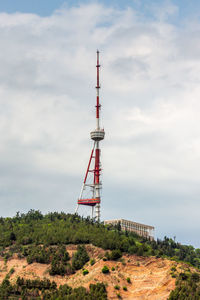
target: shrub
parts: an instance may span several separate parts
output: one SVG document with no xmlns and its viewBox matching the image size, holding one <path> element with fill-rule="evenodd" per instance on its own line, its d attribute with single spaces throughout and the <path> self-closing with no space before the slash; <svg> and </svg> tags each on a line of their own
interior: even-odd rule
<svg viewBox="0 0 200 300">
<path fill-rule="evenodd" d="M 49 274 L 52 275 L 59 275 L 64 276 L 66 274 L 66 270 L 64 265 L 63 264 L 63 263 L 56 259 L 54 259 L 51 264 L 51 269 L 50 267 Z"/>
<path fill-rule="evenodd" d="M 95 263 L 96 262 L 95 259 L 91 259 L 90 262 L 90 264 L 92 267 Z"/>
<path fill-rule="evenodd" d="M 109 268 L 105 265 L 102 269 L 102 273 L 105 273 L 103 274 L 109 273 Z"/>
<path fill-rule="evenodd" d="M 78 270 L 82 268 L 85 264 L 85 263 L 89 261 L 89 257 L 86 250 L 84 246 L 80 246 L 80 244 L 77 249 L 77 252 L 73 255 L 72 262 L 72 267 L 76 270 Z"/>
<path fill-rule="evenodd" d="M 137 249 L 138 249 L 136 245 L 132 245 L 134 246 L 130 246 L 128 249 L 128 253 L 133 254 L 137 253 Z"/>
<path fill-rule="evenodd" d="M 172 272 L 175 272 L 176 271 L 176 267 L 174 266 L 172 266 L 171 269 Z"/>
<path fill-rule="evenodd" d="M 82 273 L 83 273 L 84 276 L 88 274 L 90 272 L 86 269 L 84 269 Z"/>
<path fill-rule="evenodd" d="M 130 277 L 126 277 L 128 278 L 126 279 L 128 283 L 131 283 L 131 281 Z"/>
<path fill-rule="evenodd" d="M 12 267 L 9 272 L 9 275 L 12 275 L 15 271 L 14 267 L 13 269 Z"/>
<path fill-rule="evenodd" d="M 117 259 L 121 258 L 122 254 L 120 250 L 119 249 L 115 249 L 114 251 L 113 249 L 110 255 L 110 259 L 113 260 L 117 260 Z"/>
<path fill-rule="evenodd" d="M 144 251 L 142 246 L 138 246 L 137 253 L 138 256 L 143 256 L 144 255 Z"/>
<path fill-rule="evenodd" d="M 107 261 L 107 258 L 105 257 L 103 257 L 103 261 Z"/>
<path fill-rule="evenodd" d="M 198 282 L 199 282 L 200 278 L 199 274 L 197 273 L 192 273 L 191 278 L 193 281 Z"/>
<path fill-rule="evenodd" d="M 126 265 L 126 263 L 124 259 L 123 258 L 119 261 L 121 261 L 122 265 Z"/>
<path fill-rule="evenodd" d="M 115 285 L 114 287 L 116 290 L 120 290 L 120 286 L 119 285 Z"/>
<path fill-rule="evenodd" d="M 123 290 L 126 291 L 127 291 L 127 287 L 125 286 L 123 286 Z"/>
<path fill-rule="evenodd" d="M 16 241 L 16 237 L 15 233 L 11 232 L 10 235 L 10 241 Z"/>
<path fill-rule="evenodd" d="M 111 267 L 113 268 L 110 270 L 115 271 L 115 267 Z"/>
<path fill-rule="evenodd" d="M 188 275 L 185 273 L 181 272 L 179 275 L 180 279 L 183 280 L 187 280 L 188 279 Z"/>
</svg>

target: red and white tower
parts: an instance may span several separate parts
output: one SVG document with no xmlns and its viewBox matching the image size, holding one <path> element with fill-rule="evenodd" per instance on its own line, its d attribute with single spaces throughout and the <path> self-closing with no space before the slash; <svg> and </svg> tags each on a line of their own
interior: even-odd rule
<svg viewBox="0 0 200 300">
<path fill-rule="evenodd" d="M 96 89 L 97 93 L 96 100 L 96 129 L 90 133 L 91 138 L 94 142 L 87 169 L 85 177 L 83 183 L 78 201 L 78 205 L 76 211 L 77 213 L 79 205 L 92 206 L 92 219 L 93 217 L 93 211 L 95 207 L 95 220 L 100 222 L 100 207 L 101 199 L 100 192 L 102 185 L 100 179 L 101 172 L 100 153 L 100 141 L 104 139 L 105 134 L 104 129 L 101 129 L 100 124 L 100 107 L 101 109 L 99 94 L 100 85 L 99 82 L 99 71 L 100 67 L 99 60 L 99 52 L 97 49 L 97 66 L 96 64 L 97 72 L 97 82 Z M 90 189 L 90 193 L 91 197 L 84 197 L 83 195 L 88 188 Z M 91 172 L 92 174 L 92 182 L 87 182 L 88 178 L 88 174 Z"/>
</svg>

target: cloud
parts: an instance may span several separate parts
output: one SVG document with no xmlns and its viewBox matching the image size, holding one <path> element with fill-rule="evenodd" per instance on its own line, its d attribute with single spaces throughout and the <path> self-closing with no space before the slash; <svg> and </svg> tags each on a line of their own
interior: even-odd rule
<svg viewBox="0 0 200 300">
<path fill-rule="evenodd" d="M 156 225 L 158 236 L 175 235 L 183 241 L 197 243 L 196 238 L 189 239 L 184 233 L 187 227 L 188 235 L 194 231 L 192 224 L 196 213 L 185 208 L 192 207 L 198 210 L 199 181 L 200 125 L 199 82 L 200 64 L 197 50 L 200 46 L 199 36 L 199 24 L 193 23 L 184 27 L 171 24 L 165 16 L 178 13 L 178 8 L 169 4 L 159 7 L 160 19 L 156 9 L 155 18 L 145 18 L 140 11 L 136 11 L 130 8 L 122 10 L 97 4 L 82 4 L 77 7 L 63 7 L 47 18 L 31 14 L 0 14 L 0 37 L 1 41 L 0 64 L 0 176 L 1 180 L 0 191 L 1 215 L 8 215 L 31 208 L 37 208 L 43 211 L 56 210 L 74 211 L 81 184 L 87 164 L 92 144 L 89 140 L 89 133 L 95 126 L 94 104 L 95 105 L 96 48 L 101 50 L 101 81 L 102 121 L 106 131 L 106 139 L 102 142 L 103 182 L 104 186 L 103 197 L 102 218 L 112 218 L 118 216 Z M 196 220 L 196 230 L 198 231 L 200 222 Z"/>
<path fill-rule="evenodd" d="M 148 7 L 152 13 L 155 17 L 157 19 L 161 21 L 165 21 L 167 20 L 172 16 L 177 15 L 179 11 L 179 7 L 178 6 L 173 4 L 173 2 L 169 0 L 165 0 L 161 5 L 161 2 L 158 6 L 158 3 L 154 3 L 154 2 L 149 5 L 148 6 Z"/>
</svg>

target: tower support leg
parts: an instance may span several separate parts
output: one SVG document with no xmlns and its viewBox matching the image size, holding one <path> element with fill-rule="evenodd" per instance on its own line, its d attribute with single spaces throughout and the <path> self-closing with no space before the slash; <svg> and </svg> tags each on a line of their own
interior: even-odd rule
<svg viewBox="0 0 200 300">
<path fill-rule="evenodd" d="M 75 211 L 75 215 L 78 211 L 79 205 L 78 204 Z"/>
<path fill-rule="evenodd" d="M 94 207 L 92 205 L 92 220 L 94 217 Z"/>
<path fill-rule="evenodd" d="M 95 218 L 98 223 L 100 220 L 100 204 L 101 203 L 95 205 Z"/>
</svg>

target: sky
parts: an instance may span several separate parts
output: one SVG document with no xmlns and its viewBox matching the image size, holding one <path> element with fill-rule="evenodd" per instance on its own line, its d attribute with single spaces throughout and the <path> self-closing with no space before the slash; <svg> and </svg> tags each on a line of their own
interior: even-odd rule
<svg viewBox="0 0 200 300">
<path fill-rule="evenodd" d="M 26 212 L 30 209 L 39 209 L 44 213 L 52 211 L 62 211 L 74 213 L 88 162 L 92 145 L 89 134 L 95 127 L 96 73 L 96 50 L 99 49 L 101 66 L 100 76 L 101 88 L 100 92 L 102 125 L 106 132 L 105 140 L 101 142 L 102 152 L 103 184 L 101 212 L 101 220 L 121 218 L 155 226 L 155 236 L 161 238 L 169 236 L 184 244 L 190 244 L 200 248 L 199 232 L 200 228 L 200 116 L 200 3 L 196 1 L 142 1 L 138 0 L 116 1 L 73 1 L 1 0 L 0 5 L 0 195 L 0 216 L 14 216 L 17 211 Z M 84 207 L 79 213 L 87 215 L 88 210 Z"/>
</svg>

